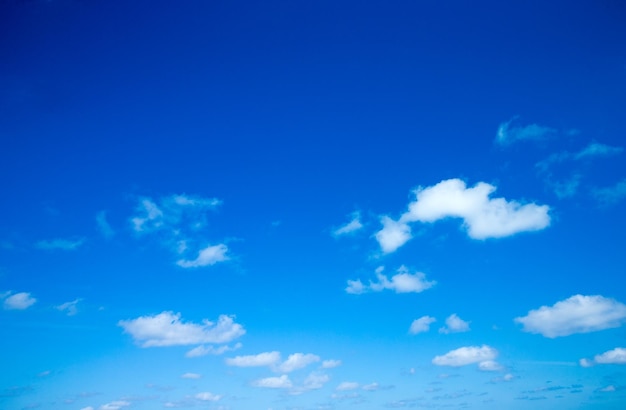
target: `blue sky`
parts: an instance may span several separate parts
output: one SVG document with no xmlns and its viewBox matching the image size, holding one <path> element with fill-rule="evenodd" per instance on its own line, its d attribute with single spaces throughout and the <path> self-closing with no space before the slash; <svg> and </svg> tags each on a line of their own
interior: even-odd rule
<svg viewBox="0 0 626 410">
<path fill-rule="evenodd" d="M 2 201 L 0 217 L 0 409 L 120 410 L 171 408 L 225 409 L 488 408 L 558 408 L 621 409 L 626 401 L 626 151 L 626 50 L 626 9 L 616 1 L 534 2 L 290 2 L 21 0 L 0 4 L 0 162 Z"/>
</svg>

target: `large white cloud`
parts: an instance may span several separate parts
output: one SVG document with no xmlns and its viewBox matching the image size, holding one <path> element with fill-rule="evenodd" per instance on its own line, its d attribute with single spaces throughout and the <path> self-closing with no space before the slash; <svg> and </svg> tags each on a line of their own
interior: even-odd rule
<svg viewBox="0 0 626 410">
<path fill-rule="evenodd" d="M 447 366 L 458 367 L 476 363 L 492 361 L 497 357 L 498 353 L 496 349 L 486 345 L 480 346 L 471 346 L 458 348 L 449 352 L 444 355 L 433 358 L 432 363 L 439 366 Z"/>
<path fill-rule="evenodd" d="M 595 356 L 592 360 L 586 359 L 581 359 L 580 362 L 581 366 L 585 367 L 589 367 L 595 364 L 626 364 L 626 348 L 617 347 L 616 348 Z"/>
<path fill-rule="evenodd" d="M 439 329 L 439 332 L 445 334 L 466 332 L 470 330 L 469 322 L 463 320 L 456 314 L 451 314 L 446 320 L 446 326 Z"/>
<path fill-rule="evenodd" d="M 515 322 L 522 324 L 524 332 L 537 333 L 549 338 L 553 338 L 578 333 L 587 333 L 621 326 L 626 320 L 626 305 L 611 299 L 598 295 L 591 296 L 575 295 L 567 299 L 556 303 L 551 307 L 543 306 L 538 309 L 529 311 L 526 316 L 515 318 Z"/>
<path fill-rule="evenodd" d="M 273 365 L 280 361 L 281 357 L 279 351 L 274 351 L 270 352 L 265 352 L 255 355 L 237 356 L 233 358 L 229 358 L 225 359 L 226 364 L 230 366 L 243 367 L 251 367 L 268 366 Z"/>
<path fill-rule="evenodd" d="M 30 307 L 36 303 L 37 299 L 31 296 L 31 294 L 27 292 L 21 292 L 12 294 L 10 292 L 3 295 L 0 298 L 4 297 L 4 304 L 3 302 L 4 309 L 11 310 L 24 310 Z"/>
<path fill-rule="evenodd" d="M 184 268 L 189 268 L 209 266 L 221 262 L 228 260 L 227 252 L 228 250 L 227 246 L 223 244 L 219 244 L 217 245 L 209 246 L 199 251 L 197 258 L 190 260 L 180 259 L 182 260 L 177 261 L 177 265 Z"/>
<path fill-rule="evenodd" d="M 411 324 L 409 331 L 410 334 L 416 334 L 426 332 L 428 332 L 430 328 L 430 324 L 434 323 L 437 320 L 433 317 L 427 316 L 423 316 L 414 320 Z"/>
<path fill-rule="evenodd" d="M 463 220 L 463 225 L 470 237 L 474 239 L 496 238 L 510 236 L 521 232 L 541 230 L 550 225 L 549 206 L 532 203 L 523 204 L 513 200 L 509 201 L 504 198 L 490 198 L 496 187 L 484 182 L 479 182 L 473 187 L 468 188 L 463 180 L 457 179 L 448 179 L 428 188 L 421 188 L 415 191 L 416 199 L 408 205 L 408 211 L 403 214 L 399 220 L 395 221 L 388 217 L 382 217 L 383 228 L 375 236 L 384 253 L 393 252 L 412 238 L 409 223 L 419 222 L 426 223 L 432 223 L 445 218 L 459 218 Z"/>
<path fill-rule="evenodd" d="M 389 278 L 381 273 L 385 267 L 380 267 L 376 269 L 376 273 L 377 281 L 369 281 L 369 284 L 364 284 L 360 279 L 347 281 L 348 285 L 345 289 L 347 293 L 356 294 L 361 294 L 367 292 L 379 292 L 385 290 L 392 290 L 398 293 L 419 293 L 430 288 L 437 283 L 434 281 L 428 281 L 424 273 L 418 272 L 411 274 L 406 266 L 401 266 L 397 271 L 398 273 Z"/>
<path fill-rule="evenodd" d="M 143 316 L 136 319 L 119 321 L 118 325 L 122 327 L 126 333 L 130 334 L 134 339 L 138 343 L 143 347 L 186 345 L 209 343 L 216 344 L 229 342 L 245 334 L 245 330 L 242 325 L 235 323 L 231 316 L 221 315 L 216 323 L 205 320 L 200 324 L 182 322 L 180 314 L 167 311 L 153 316 Z"/>
</svg>

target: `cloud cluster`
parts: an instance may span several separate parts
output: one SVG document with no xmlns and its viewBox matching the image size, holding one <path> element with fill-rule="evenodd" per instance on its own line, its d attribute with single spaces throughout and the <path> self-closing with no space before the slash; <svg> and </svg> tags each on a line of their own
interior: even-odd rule
<svg viewBox="0 0 626 410">
<path fill-rule="evenodd" d="M 143 347 L 156 347 L 182 345 L 205 344 L 203 343 L 218 344 L 227 343 L 245 334 L 245 330 L 242 325 L 234 322 L 233 317 L 225 315 L 220 315 L 216 324 L 205 319 L 201 324 L 182 322 L 180 314 L 167 311 L 153 316 L 144 316 L 130 320 L 122 320 L 117 323 L 125 332 L 131 335 L 135 341 Z"/>
<path fill-rule="evenodd" d="M 31 294 L 27 292 L 21 292 L 13 294 L 11 292 L 7 292 L 0 295 L 0 299 L 4 299 L 3 304 L 4 309 L 9 310 L 24 310 L 30 307 L 36 303 L 37 299 L 31 296 Z"/>
<path fill-rule="evenodd" d="M 420 188 L 415 191 L 416 199 L 408 205 L 408 210 L 396 221 L 384 215 L 381 220 L 383 228 L 374 235 L 383 252 L 388 253 L 394 252 L 412 238 L 410 223 L 418 222 L 431 223 L 447 218 L 459 218 L 463 220 L 462 226 L 466 229 L 469 236 L 474 239 L 496 238 L 510 236 L 521 232 L 534 231 L 546 228 L 550 224 L 549 207 L 545 205 L 538 205 L 534 203 L 523 204 L 516 201 L 508 201 L 503 198 L 490 198 L 491 194 L 496 190 L 495 186 L 482 182 L 477 183 L 474 187 L 468 188 L 463 180 L 457 179 L 448 179 L 428 188 Z"/>
<path fill-rule="evenodd" d="M 580 365 L 584 367 L 590 367 L 596 364 L 626 364 L 626 348 L 616 348 L 595 356 L 593 359 L 580 359 Z"/>
<path fill-rule="evenodd" d="M 376 268 L 376 275 L 377 281 L 370 280 L 368 284 L 364 284 L 360 279 L 347 281 L 348 285 L 345 290 L 349 294 L 360 294 L 368 292 L 379 292 L 385 290 L 392 290 L 398 293 L 419 293 L 430 288 L 437 283 L 434 281 L 428 281 L 424 273 L 418 272 L 411 274 L 406 266 L 401 266 L 397 271 L 398 273 L 389 278 L 382 274 L 384 267 Z"/>
<path fill-rule="evenodd" d="M 599 295 L 587 296 L 578 294 L 556 303 L 552 306 L 543 306 L 538 309 L 529 311 L 526 316 L 515 318 L 515 322 L 522 324 L 524 332 L 537 333 L 549 338 L 554 338 L 579 333 L 587 333 L 621 326 L 626 320 L 626 305 L 611 299 Z"/>
<path fill-rule="evenodd" d="M 487 345 L 483 345 L 481 346 L 472 346 L 462 347 L 451 351 L 445 354 L 432 359 L 432 363 L 439 366 L 445 366 L 458 367 L 465 366 L 470 364 L 479 363 L 479 369 L 485 371 L 499 370 L 500 366 L 494 361 L 498 354 L 497 350 Z"/>
</svg>

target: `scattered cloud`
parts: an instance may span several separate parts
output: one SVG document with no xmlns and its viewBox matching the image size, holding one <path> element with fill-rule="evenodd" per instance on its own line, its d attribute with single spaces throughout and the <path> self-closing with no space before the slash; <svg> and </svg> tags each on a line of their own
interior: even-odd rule
<svg viewBox="0 0 626 410">
<path fill-rule="evenodd" d="M 227 245 L 222 244 L 212 246 L 210 245 L 199 251 L 197 258 L 190 260 L 181 259 L 177 263 L 178 266 L 185 268 L 191 268 L 208 266 L 228 260 L 229 258 L 226 254 L 228 250 Z"/>
<path fill-rule="evenodd" d="M 359 383 L 355 382 L 342 382 L 337 386 L 335 390 L 338 391 L 342 391 L 355 390 L 359 388 L 360 387 Z"/>
<path fill-rule="evenodd" d="M 119 401 L 115 401 L 101 405 L 98 409 L 99 410 L 119 410 L 126 407 L 130 406 L 131 404 L 130 402 L 123 400 L 117 400 Z M 82 410 L 95 410 L 92 406 L 88 406 L 81 409 Z"/>
<path fill-rule="evenodd" d="M 220 315 L 216 324 L 205 319 L 201 324 L 188 323 L 182 322 L 180 314 L 167 311 L 153 316 L 143 316 L 136 319 L 119 321 L 118 325 L 122 327 L 126 333 L 130 334 L 141 347 L 153 347 L 200 344 L 207 343 L 216 344 L 227 343 L 245 334 L 243 326 L 234 322 L 233 317 L 225 315 Z"/>
<path fill-rule="evenodd" d="M 84 244 L 85 240 L 84 238 L 75 239 L 75 240 L 62 239 L 58 239 L 48 240 L 43 240 L 36 243 L 35 246 L 36 248 L 44 250 L 75 250 Z"/>
<path fill-rule="evenodd" d="M 363 225 L 360 220 L 361 216 L 359 211 L 352 213 L 351 217 L 352 217 L 351 221 L 334 230 L 332 235 L 336 237 L 344 235 L 351 234 L 363 228 Z"/>
<path fill-rule="evenodd" d="M 255 355 L 237 356 L 233 358 L 229 358 L 225 359 L 226 364 L 230 366 L 243 367 L 252 367 L 269 366 L 274 365 L 280 361 L 280 353 L 277 351 L 270 352 L 266 352 Z"/>
<path fill-rule="evenodd" d="M 220 395 L 216 395 L 212 393 L 208 392 L 199 392 L 201 393 L 197 393 L 194 397 L 199 400 L 204 401 L 211 401 L 216 402 L 214 401 L 218 401 L 223 397 Z"/>
<path fill-rule="evenodd" d="M 2 298 L 4 298 L 3 307 L 7 310 L 24 310 L 30 307 L 36 303 L 37 299 L 31 296 L 31 294 L 27 292 L 23 292 L 12 294 L 8 292 L 4 294 L 3 293 Z"/>
<path fill-rule="evenodd" d="M 458 333 L 470 331 L 469 322 L 463 321 L 457 314 L 451 314 L 446 320 L 446 326 L 440 328 L 439 333 L 447 334 L 454 333 Z"/>
<path fill-rule="evenodd" d="M 363 284 L 360 280 L 347 280 L 348 285 L 345 289 L 347 293 L 354 294 L 360 294 L 368 292 L 379 292 L 385 290 L 392 290 L 398 293 L 419 293 L 430 288 L 437 283 L 434 281 L 427 281 L 424 273 L 418 272 L 410 274 L 408 268 L 403 265 L 397 271 L 398 273 L 389 278 L 382 274 L 384 267 L 380 267 L 376 269 L 376 273 L 377 281 L 375 282 L 370 280 L 368 285 Z"/>
<path fill-rule="evenodd" d="M 341 360 L 334 360 L 330 359 L 332 360 L 324 360 L 322 363 L 321 367 L 325 369 L 335 368 L 340 366 L 342 364 Z"/>
<path fill-rule="evenodd" d="M 96 221 L 99 232 L 107 239 L 112 238 L 115 234 L 115 232 L 110 225 L 107 220 L 106 211 L 100 211 L 96 216 Z"/>
<path fill-rule="evenodd" d="M 64 303 L 55 307 L 55 310 L 56 309 L 67 314 L 67 316 L 73 316 L 77 314 L 78 312 L 77 304 L 82 300 L 80 299 L 76 299 L 76 300 Z"/>
<path fill-rule="evenodd" d="M 621 326 L 626 320 L 626 305 L 611 299 L 597 295 L 593 296 L 574 295 L 567 299 L 559 302 L 550 307 L 544 305 L 538 309 L 529 311 L 526 316 L 515 318 L 515 322 L 522 323 L 524 332 L 537 333 L 549 338 L 554 338 L 579 333 L 587 333 Z"/>
<path fill-rule="evenodd" d="M 615 185 L 610 187 L 601 188 L 597 188 L 592 191 L 592 195 L 597 201 L 603 205 L 607 206 L 615 204 L 621 201 L 626 198 L 626 179 L 623 179 Z"/>
<path fill-rule="evenodd" d="M 301 368 L 305 367 L 312 363 L 320 361 L 320 357 L 316 355 L 312 354 L 295 353 L 288 356 L 287 360 L 282 363 L 278 365 L 276 371 L 283 373 L 289 373 Z"/>
<path fill-rule="evenodd" d="M 259 379 L 252 382 L 252 385 L 256 387 L 271 388 L 278 389 L 291 388 L 293 385 L 291 381 L 287 375 L 283 375 L 279 377 L 271 377 Z"/>
<path fill-rule="evenodd" d="M 210 346 L 201 345 L 194 348 L 186 352 L 185 356 L 189 358 L 200 357 L 208 355 L 220 355 L 225 353 L 231 351 L 237 350 L 242 347 L 242 343 L 237 343 L 233 346 L 224 345 L 216 347 L 209 345 Z"/>
<path fill-rule="evenodd" d="M 383 228 L 374 235 L 382 250 L 385 254 L 394 252 L 412 238 L 411 230 L 410 226 L 406 223 L 398 221 L 395 221 L 387 216 L 382 216 L 381 221 Z"/>
<path fill-rule="evenodd" d="M 408 332 L 411 334 L 416 334 L 426 332 L 428 332 L 430 328 L 430 324 L 434 323 L 437 320 L 433 317 L 427 316 L 422 316 L 412 322 Z"/>
<path fill-rule="evenodd" d="M 621 348 L 619 347 L 614 349 L 595 356 L 593 359 L 581 359 L 579 364 L 583 367 L 590 367 L 596 364 L 626 364 L 626 348 Z"/>
<path fill-rule="evenodd" d="M 502 370 L 502 366 L 498 363 L 495 361 L 491 360 L 487 360 L 485 361 L 479 362 L 478 369 L 482 371 L 498 371 Z"/>
<path fill-rule="evenodd" d="M 308 391 L 315 390 L 322 388 L 331 378 L 326 374 L 317 372 L 312 372 L 304 380 L 302 385 L 294 387 L 289 393 L 292 395 L 298 395 Z"/>
<path fill-rule="evenodd" d="M 497 357 L 498 353 L 496 349 L 486 345 L 479 346 L 474 346 L 462 347 L 451 351 L 441 356 L 436 356 L 432 361 L 433 364 L 440 366 L 446 366 L 459 367 L 475 363 L 479 363 L 483 362 L 492 361 Z"/>
<path fill-rule="evenodd" d="M 556 130 L 548 127 L 535 124 L 531 124 L 524 126 L 519 126 L 514 124 L 519 117 L 515 116 L 510 120 L 499 125 L 496 136 L 495 142 L 500 145 L 505 146 L 510 145 L 516 142 L 527 140 L 531 140 L 538 141 L 547 139 L 556 135 Z"/>
<path fill-rule="evenodd" d="M 201 374 L 195 373 L 185 373 L 181 375 L 181 378 L 186 379 L 199 379 L 202 377 Z"/>
<path fill-rule="evenodd" d="M 380 389 L 380 387 L 379 383 L 375 382 L 372 382 L 372 383 L 362 386 L 362 389 L 368 391 L 375 391 Z"/>
</svg>

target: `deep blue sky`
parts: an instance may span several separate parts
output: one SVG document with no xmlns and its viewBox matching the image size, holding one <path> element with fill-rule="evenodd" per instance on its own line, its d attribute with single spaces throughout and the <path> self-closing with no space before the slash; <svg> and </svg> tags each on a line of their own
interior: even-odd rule
<svg viewBox="0 0 626 410">
<path fill-rule="evenodd" d="M 405 407 L 535 408 L 539 399 L 544 407 L 618 409 L 626 402 L 626 280 L 626 166 L 624 161 L 626 93 L 626 8 L 619 1 L 499 1 L 297 2 L 12 0 L 0 3 L 0 239 L 0 364 L 0 407 L 93 410 L 193 407 L 217 409 L 335 409 Z"/>
</svg>

